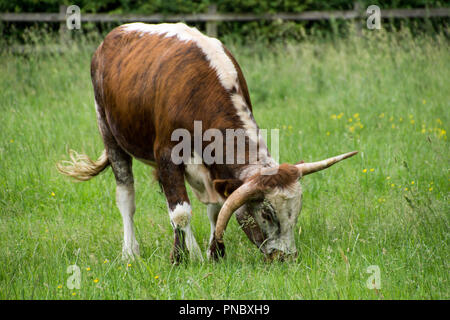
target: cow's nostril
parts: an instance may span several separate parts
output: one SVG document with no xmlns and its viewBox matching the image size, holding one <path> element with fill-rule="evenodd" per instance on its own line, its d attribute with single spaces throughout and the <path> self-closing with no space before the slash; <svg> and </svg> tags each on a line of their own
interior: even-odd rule
<svg viewBox="0 0 450 320">
<path fill-rule="evenodd" d="M 288 254 L 282 251 L 278 250 L 273 250 L 271 253 L 266 255 L 266 260 L 270 262 L 277 261 L 283 262 L 287 260 L 293 260 L 297 258 L 298 257 L 298 253 L 297 251 L 294 253 Z"/>
<path fill-rule="evenodd" d="M 278 250 L 273 250 L 270 254 L 266 255 L 266 260 L 268 260 L 270 262 L 277 261 L 281 261 L 282 263 L 285 259 L 285 255 L 282 251 Z"/>
</svg>

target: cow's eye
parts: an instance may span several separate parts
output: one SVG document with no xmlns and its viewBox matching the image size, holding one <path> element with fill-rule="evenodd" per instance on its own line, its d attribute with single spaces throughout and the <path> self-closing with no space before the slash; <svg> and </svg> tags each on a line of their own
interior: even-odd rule
<svg viewBox="0 0 450 320">
<path fill-rule="evenodd" d="M 270 222 L 273 222 L 274 220 L 274 210 L 271 204 L 266 200 L 262 203 L 261 214 L 262 218 Z"/>
<path fill-rule="evenodd" d="M 271 222 L 273 221 L 272 216 L 272 215 L 264 210 L 263 210 L 261 215 L 263 219 L 264 219 Z"/>
</svg>

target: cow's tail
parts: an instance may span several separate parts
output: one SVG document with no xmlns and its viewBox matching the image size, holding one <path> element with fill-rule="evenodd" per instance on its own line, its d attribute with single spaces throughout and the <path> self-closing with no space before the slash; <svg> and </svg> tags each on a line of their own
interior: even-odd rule
<svg viewBox="0 0 450 320">
<path fill-rule="evenodd" d="M 100 173 L 110 165 L 109 160 L 107 156 L 106 150 L 103 151 L 99 158 L 95 161 L 91 159 L 86 155 L 82 154 L 78 154 L 75 150 L 70 150 L 69 155 L 71 159 L 70 161 L 63 160 L 56 164 L 57 169 L 60 173 L 71 177 L 77 180 L 81 181 L 85 181 L 89 180 Z"/>
</svg>

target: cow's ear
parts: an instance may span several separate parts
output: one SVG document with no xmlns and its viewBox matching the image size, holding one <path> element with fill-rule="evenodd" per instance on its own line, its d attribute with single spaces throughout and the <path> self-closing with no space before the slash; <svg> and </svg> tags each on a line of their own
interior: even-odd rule
<svg viewBox="0 0 450 320">
<path fill-rule="evenodd" d="M 229 194 L 230 195 L 238 188 L 243 184 L 241 180 L 237 179 L 217 179 L 213 181 L 214 189 L 224 198 L 228 198 Z"/>
</svg>

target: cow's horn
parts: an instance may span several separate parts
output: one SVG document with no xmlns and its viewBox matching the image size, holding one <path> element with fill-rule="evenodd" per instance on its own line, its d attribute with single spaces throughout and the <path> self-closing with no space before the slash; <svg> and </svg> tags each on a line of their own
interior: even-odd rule
<svg viewBox="0 0 450 320">
<path fill-rule="evenodd" d="M 255 185 L 252 181 L 248 181 L 242 185 L 231 194 L 227 199 L 223 205 L 219 213 L 216 224 L 215 237 L 217 241 L 222 242 L 223 234 L 232 215 L 236 210 L 240 207 L 251 197 L 257 193 L 257 190 L 255 189 Z"/>
<path fill-rule="evenodd" d="M 307 175 L 327 168 L 338 162 L 342 160 L 353 156 L 359 152 L 356 151 L 355 151 L 343 154 L 330 158 L 321 161 L 309 163 L 301 163 L 296 165 L 297 168 L 301 174 L 301 176 Z"/>
</svg>

